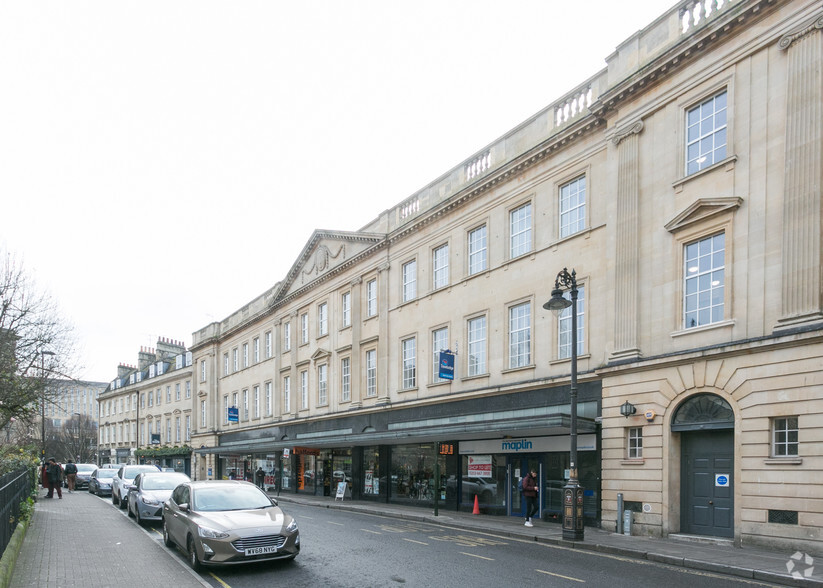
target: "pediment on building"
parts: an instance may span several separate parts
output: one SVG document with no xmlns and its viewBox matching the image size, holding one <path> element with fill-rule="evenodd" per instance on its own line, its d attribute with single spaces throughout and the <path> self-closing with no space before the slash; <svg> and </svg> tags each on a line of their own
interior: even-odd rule
<svg viewBox="0 0 823 588">
<path fill-rule="evenodd" d="M 665 227 L 669 232 L 674 233 L 697 223 L 716 216 L 733 211 L 739 207 L 742 203 L 743 199 L 739 197 L 722 197 L 720 198 L 707 198 L 699 199 L 681 212 L 666 224 Z"/>
<path fill-rule="evenodd" d="M 286 297 L 310 283 L 334 272 L 358 257 L 377 247 L 385 241 L 386 235 L 373 233 L 315 230 L 283 282 L 277 295 L 278 299 Z"/>
<path fill-rule="evenodd" d="M 312 362 L 317 362 L 326 359 L 331 355 L 329 351 L 325 349 L 320 348 L 312 354 L 311 358 Z"/>
</svg>

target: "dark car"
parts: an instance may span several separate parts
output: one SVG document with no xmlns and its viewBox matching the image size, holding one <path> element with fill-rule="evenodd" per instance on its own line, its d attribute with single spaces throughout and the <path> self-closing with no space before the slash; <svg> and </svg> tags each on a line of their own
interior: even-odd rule
<svg viewBox="0 0 823 588">
<path fill-rule="evenodd" d="M 164 503 L 171 495 L 175 487 L 182 483 L 190 481 L 190 477 L 182 473 L 167 472 L 149 473 L 139 473 L 134 479 L 132 484 L 127 486 L 128 492 L 126 499 L 128 515 L 135 518 L 138 524 L 142 524 L 147 521 L 162 521 L 162 508 Z"/>
<path fill-rule="evenodd" d="M 204 566 L 241 564 L 281 559 L 291 560 L 300 553 L 300 537 L 296 521 L 278 507 L 277 502 L 252 483 L 227 480 L 186 482 L 178 486 L 163 506 L 163 536 L 165 545 L 169 547 L 178 546 L 186 552 L 189 564 L 194 569 Z"/>
<path fill-rule="evenodd" d="M 77 463 L 77 473 L 75 479 L 75 489 L 84 489 L 88 488 L 90 476 L 97 469 L 97 465 L 93 464 Z"/>
<path fill-rule="evenodd" d="M 111 494 L 112 490 L 112 480 L 118 471 L 111 468 L 100 468 L 93 472 L 89 479 L 88 488 L 89 493 L 102 496 L 107 496 Z"/>
</svg>

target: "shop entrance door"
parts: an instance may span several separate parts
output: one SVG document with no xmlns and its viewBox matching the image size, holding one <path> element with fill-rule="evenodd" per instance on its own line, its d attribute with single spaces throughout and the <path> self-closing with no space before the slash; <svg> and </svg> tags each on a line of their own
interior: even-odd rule
<svg viewBox="0 0 823 588">
<path fill-rule="evenodd" d="M 543 479 L 542 461 L 537 456 L 531 457 L 519 455 L 513 456 L 508 456 L 508 502 L 511 506 L 509 514 L 512 516 L 525 517 L 526 507 L 526 501 L 518 489 L 521 477 L 523 477 L 533 468 L 538 474 L 538 481 Z M 538 517 L 542 513 L 538 513 Z"/>
</svg>

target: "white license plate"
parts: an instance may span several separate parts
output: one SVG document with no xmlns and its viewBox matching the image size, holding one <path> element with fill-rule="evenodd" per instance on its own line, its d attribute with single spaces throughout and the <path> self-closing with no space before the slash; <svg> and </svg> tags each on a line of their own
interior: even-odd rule
<svg viewBox="0 0 823 588">
<path fill-rule="evenodd" d="M 261 547 L 249 548 L 245 549 L 245 555 L 248 556 L 258 555 L 262 554 L 275 553 L 277 552 L 277 547 L 271 546 L 266 547 Z"/>
</svg>

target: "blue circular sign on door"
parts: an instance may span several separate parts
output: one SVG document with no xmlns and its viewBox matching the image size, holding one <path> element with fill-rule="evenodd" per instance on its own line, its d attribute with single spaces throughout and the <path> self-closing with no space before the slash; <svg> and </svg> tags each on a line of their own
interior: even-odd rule
<svg viewBox="0 0 823 588">
<path fill-rule="evenodd" d="M 728 476 L 724 475 L 717 475 L 716 478 L 716 485 L 719 486 L 728 486 L 729 482 Z"/>
</svg>

